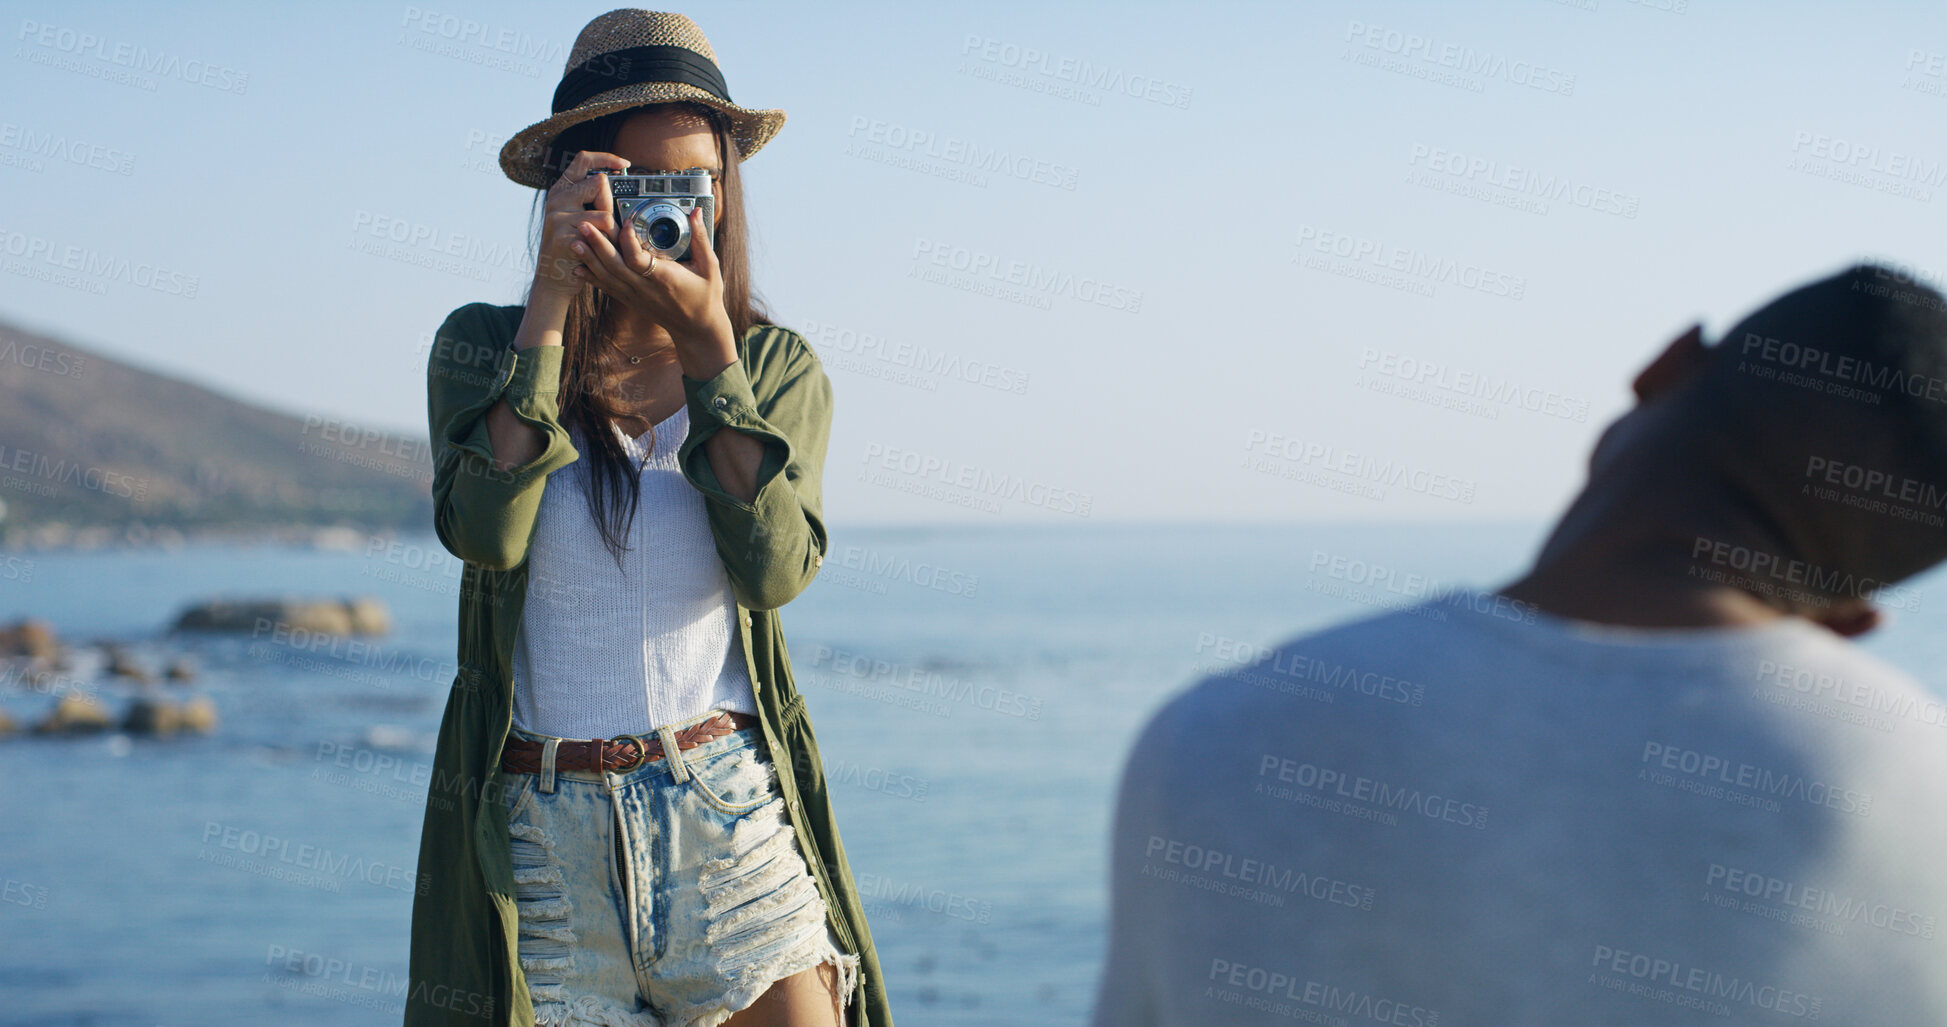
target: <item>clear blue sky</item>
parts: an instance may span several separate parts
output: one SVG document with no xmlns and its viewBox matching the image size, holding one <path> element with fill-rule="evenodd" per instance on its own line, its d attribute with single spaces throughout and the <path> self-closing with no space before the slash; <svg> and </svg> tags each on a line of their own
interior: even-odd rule
<svg viewBox="0 0 1947 1027">
<path fill-rule="evenodd" d="M 1938 286 L 1947 195 L 1947 15 L 1932 5 L 1513 0 L 1497 4 L 867 5 L 731 2 L 689 9 L 717 47 L 733 98 L 789 112 L 782 134 L 747 165 L 761 289 L 781 322 L 805 332 L 826 357 L 839 402 L 827 468 L 827 514 L 846 523 L 1068 521 L 1084 496 L 1091 520 L 1544 517 L 1573 493 L 1588 444 L 1627 400 L 1627 377 L 1693 319 L 1715 333 L 1772 293 L 1866 255 L 1915 266 Z M 470 301 L 519 302 L 531 192 L 502 178 L 493 161 L 504 138 L 542 116 L 574 35 L 605 4 L 9 4 L 0 69 L 0 317 L 281 409 L 424 434 L 424 341 L 450 309 Z M 1011 299 L 927 279 L 934 253 L 1028 280 Z M 84 269 L 52 283 L 45 253 L 80 253 Z M 459 273 L 424 265 L 452 249 Z M 971 166 L 999 150 L 1009 168 Z"/>
</svg>

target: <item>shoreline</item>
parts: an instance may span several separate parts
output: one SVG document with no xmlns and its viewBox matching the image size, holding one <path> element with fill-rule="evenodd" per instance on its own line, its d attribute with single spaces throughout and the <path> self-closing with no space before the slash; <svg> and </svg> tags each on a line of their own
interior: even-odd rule
<svg viewBox="0 0 1947 1027">
<path fill-rule="evenodd" d="M 374 540 L 433 534 L 430 525 L 422 531 L 406 531 L 396 526 L 306 525 L 271 526 L 263 525 L 190 526 L 150 525 L 141 522 L 119 525 L 73 525 L 58 523 L 0 528 L 0 554 L 144 551 L 173 551 L 209 545 L 280 546 L 318 550 L 361 551 Z"/>
</svg>

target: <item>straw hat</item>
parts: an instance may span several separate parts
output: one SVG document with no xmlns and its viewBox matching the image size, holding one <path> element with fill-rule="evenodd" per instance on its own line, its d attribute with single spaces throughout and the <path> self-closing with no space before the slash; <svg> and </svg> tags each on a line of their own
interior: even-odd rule
<svg viewBox="0 0 1947 1027">
<path fill-rule="evenodd" d="M 595 18 L 581 31 L 567 59 L 562 80 L 554 93 L 552 116 L 517 133 L 502 148 L 499 159 L 503 171 L 516 183 L 536 188 L 548 187 L 555 173 L 543 163 L 555 138 L 568 127 L 611 113 L 649 104 L 685 100 L 700 103 L 727 114 L 742 158 L 749 158 L 779 130 L 786 118 L 783 110 L 746 108 L 732 103 L 709 43 L 693 21 L 682 14 L 620 8 Z"/>
</svg>

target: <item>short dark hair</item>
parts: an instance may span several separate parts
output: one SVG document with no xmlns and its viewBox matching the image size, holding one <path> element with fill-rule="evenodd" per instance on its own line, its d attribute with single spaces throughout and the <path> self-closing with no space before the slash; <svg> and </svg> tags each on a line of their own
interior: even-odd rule
<svg viewBox="0 0 1947 1027">
<path fill-rule="evenodd" d="M 1785 293 L 1739 321 L 1714 345 L 1693 392 L 1719 461 L 1763 505 L 1791 503 L 1801 510 L 1800 522 L 1821 524 L 1838 538 L 1831 554 L 1874 566 L 1857 568 L 1893 581 L 1947 556 L 1947 376 L 1947 297 L 1904 272 L 1884 265 L 1861 264 Z M 1852 485 L 1852 480 L 1929 483 L 1939 490 L 1928 517 L 1889 516 L 1885 502 Z M 1841 467 L 1850 491 L 1822 498 L 1810 491 L 1816 477 Z"/>
</svg>

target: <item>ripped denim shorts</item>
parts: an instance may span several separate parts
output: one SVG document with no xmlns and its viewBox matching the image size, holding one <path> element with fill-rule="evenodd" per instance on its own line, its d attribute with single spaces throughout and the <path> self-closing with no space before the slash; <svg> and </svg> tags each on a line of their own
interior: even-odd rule
<svg viewBox="0 0 1947 1027">
<path fill-rule="evenodd" d="M 843 951 L 827 922 L 827 911 L 786 813 L 772 761 L 758 728 L 746 728 L 623 772 L 552 770 L 502 776 L 519 921 L 518 957 L 540 1027 L 714 1027 L 750 1005 L 776 981 L 828 961 L 838 968 L 842 1002 L 849 1005 L 857 985 L 859 957 Z M 550 737 L 514 727 L 514 734 L 537 742 Z M 678 730 L 712 713 L 670 726 Z"/>
</svg>

